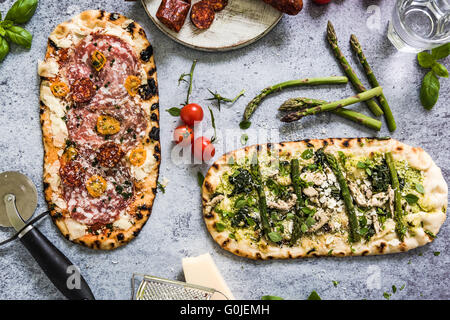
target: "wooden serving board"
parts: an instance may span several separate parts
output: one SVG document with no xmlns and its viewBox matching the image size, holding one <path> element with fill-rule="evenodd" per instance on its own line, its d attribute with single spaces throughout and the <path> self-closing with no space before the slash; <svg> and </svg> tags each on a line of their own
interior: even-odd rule
<svg viewBox="0 0 450 320">
<path fill-rule="evenodd" d="M 227 51 L 243 47 L 252 43 L 258 40 L 268 33 L 282 19 L 282 13 L 260 0 L 229 0 L 228 6 L 220 12 L 217 12 L 213 23 L 209 29 L 205 30 L 199 30 L 191 23 L 189 14 L 182 29 L 177 33 L 169 29 L 156 18 L 156 13 L 162 0 L 141 0 L 146 11 L 150 18 L 160 30 L 174 40 L 186 46 L 203 51 Z M 193 4 L 201 0 L 192 0 Z"/>
</svg>

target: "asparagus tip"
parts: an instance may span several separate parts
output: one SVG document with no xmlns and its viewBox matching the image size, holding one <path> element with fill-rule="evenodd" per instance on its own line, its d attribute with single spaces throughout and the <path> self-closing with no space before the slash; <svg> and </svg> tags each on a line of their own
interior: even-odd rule
<svg viewBox="0 0 450 320">
<path fill-rule="evenodd" d="M 329 40 L 333 42 L 337 42 L 337 38 L 334 27 L 331 22 L 332 21 L 328 21 L 327 26 L 327 35 Z"/>
</svg>

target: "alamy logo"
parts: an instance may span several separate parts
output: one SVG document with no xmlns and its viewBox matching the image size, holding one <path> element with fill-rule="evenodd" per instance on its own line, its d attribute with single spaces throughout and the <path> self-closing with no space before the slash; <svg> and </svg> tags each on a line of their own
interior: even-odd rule
<svg viewBox="0 0 450 320">
<path fill-rule="evenodd" d="M 382 33 L 381 16 L 381 10 L 379 6 L 375 5 L 371 5 L 367 8 L 366 13 L 370 14 L 366 21 L 366 25 L 369 30 L 379 33 Z"/>
<path fill-rule="evenodd" d="M 66 273 L 69 274 L 68 279 L 67 277 L 66 285 L 69 290 L 78 289 L 82 288 L 81 287 L 81 277 L 80 272 L 77 266 L 73 265 L 72 265 L 67 268 Z"/>
<path fill-rule="evenodd" d="M 381 269 L 377 266 L 372 265 L 367 268 L 368 279 L 367 277 L 366 284 L 368 289 L 381 289 Z"/>
</svg>

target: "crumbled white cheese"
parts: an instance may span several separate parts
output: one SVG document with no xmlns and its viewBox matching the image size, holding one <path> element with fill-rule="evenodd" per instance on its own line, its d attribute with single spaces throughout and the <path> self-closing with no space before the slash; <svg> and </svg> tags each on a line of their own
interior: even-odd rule
<svg viewBox="0 0 450 320">
<path fill-rule="evenodd" d="M 74 240 L 83 236 L 86 234 L 87 227 L 85 225 L 81 224 L 74 220 L 70 218 L 66 218 L 65 220 L 65 224 L 69 232 L 70 240 Z"/>
<path fill-rule="evenodd" d="M 68 136 L 68 132 L 66 124 L 62 119 L 53 113 L 50 114 L 51 128 L 52 133 L 54 146 L 56 147 L 61 148 L 65 145 L 65 142 Z"/>
<path fill-rule="evenodd" d="M 59 161 L 56 161 L 51 164 L 46 164 L 45 171 L 50 175 L 47 179 L 48 182 L 51 188 L 54 192 L 58 191 L 60 183 L 60 178 L 59 173 L 60 165 Z"/>
<path fill-rule="evenodd" d="M 117 228 L 122 230 L 126 230 L 130 229 L 133 225 L 130 221 L 130 217 L 127 215 L 123 215 L 117 220 L 113 223 L 113 226 Z"/>
<path fill-rule="evenodd" d="M 54 77 L 58 74 L 59 66 L 57 62 L 54 58 L 49 58 L 45 60 L 47 61 L 39 61 L 38 64 L 38 74 L 42 77 L 47 77 L 49 78 Z"/>
<path fill-rule="evenodd" d="M 131 165 L 131 174 L 138 180 L 142 180 L 144 179 L 150 174 L 156 163 L 156 159 L 153 157 L 153 153 L 151 149 L 149 147 L 145 150 L 147 151 L 147 156 L 145 161 L 142 165 L 138 167 L 138 166 Z"/>
<path fill-rule="evenodd" d="M 64 101 L 54 96 L 49 86 L 47 85 L 50 83 L 46 83 L 41 86 L 40 96 L 40 100 L 49 108 L 50 112 L 54 113 L 56 117 L 62 118 L 66 113 L 66 105 Z"/>
</svg>

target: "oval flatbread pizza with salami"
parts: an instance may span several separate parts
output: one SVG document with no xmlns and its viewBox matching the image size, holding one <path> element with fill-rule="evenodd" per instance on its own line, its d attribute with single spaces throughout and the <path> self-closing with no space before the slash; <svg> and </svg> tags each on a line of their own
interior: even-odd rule
<svg viewBox="0 0 450 320">
<path fill-rule="evenodd" d="M 148 41 L 144 31 L 136 22 L 116 13 L 109 13 L 99 10 L 84 11 L 71 20 L 58 25 L 49 37 L 45 60 L 39 63 L 38 71 L 41 78 L 40 93 L 40 110 L 45 152 L 44 163 L 44 181 L 45 195 L 54 222 L 67 239 L 94 249 L 115 249 L 136 237 L 150 216 L 156 192 L 160 160 L 158 85 L 152 46 Z"/>
<path fill-rule="evenodd" d="M 321 256 L 375 255 L 406 251 L 427 244 L 435 238 L 446 218 L 448 188 L 440 170 L 424 150 L 407 145 L 393 139 L 356 138 L 352 139 L 337 139 L 309 140 L 252 146 L 228 153 L 213 164 L 206 175 L 202 189 L 203 213 L 207 228 L 215 241 L 223 248 L 237 255 L 253 259 L 279 259 Z"/>
</svg>

